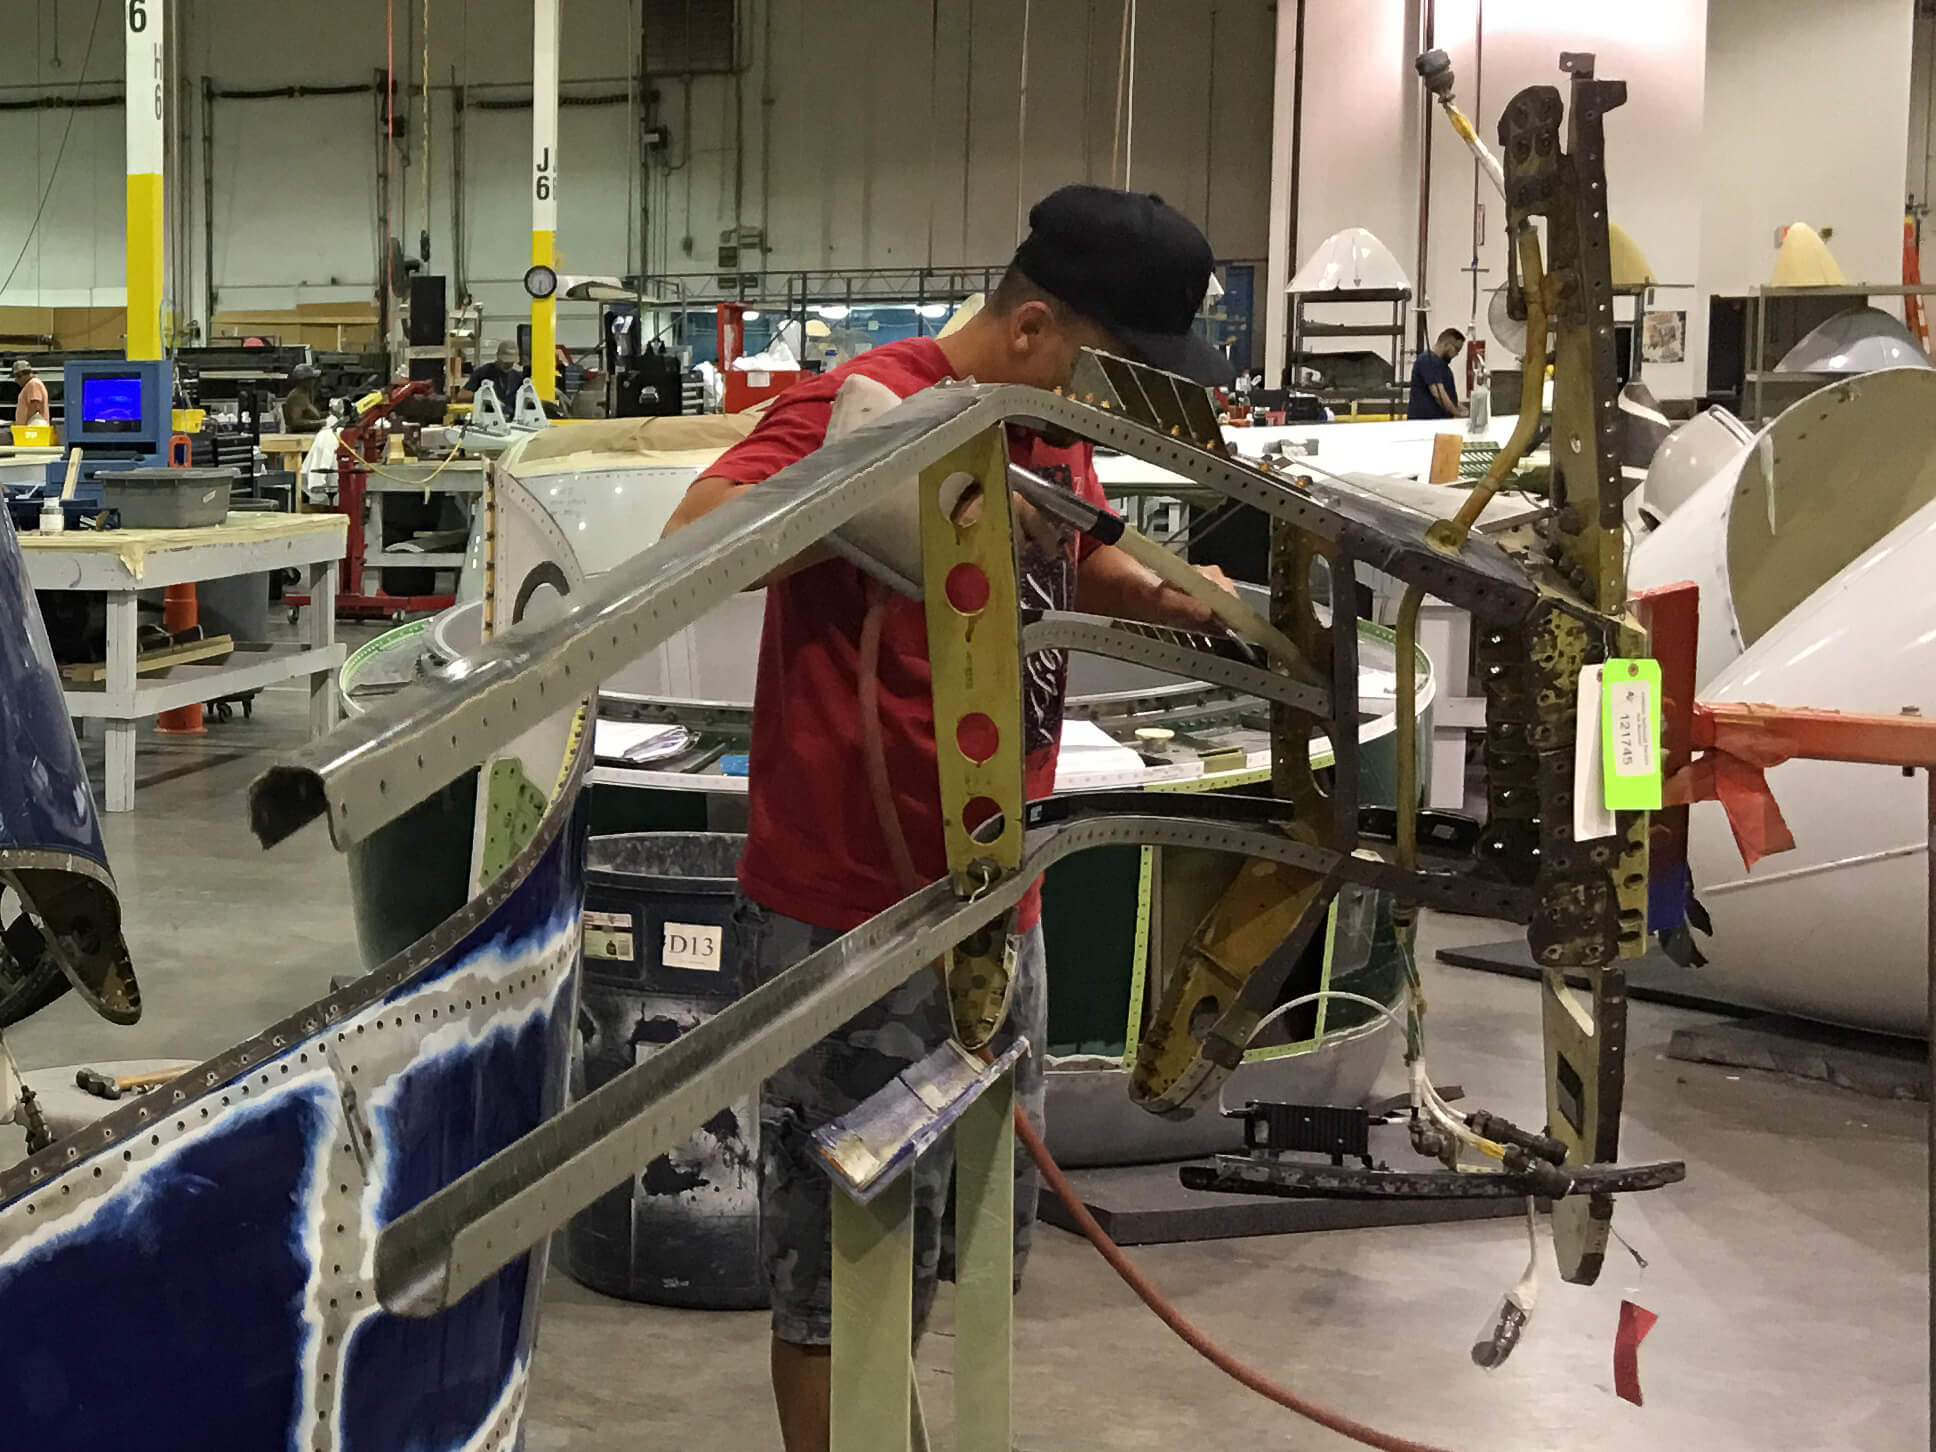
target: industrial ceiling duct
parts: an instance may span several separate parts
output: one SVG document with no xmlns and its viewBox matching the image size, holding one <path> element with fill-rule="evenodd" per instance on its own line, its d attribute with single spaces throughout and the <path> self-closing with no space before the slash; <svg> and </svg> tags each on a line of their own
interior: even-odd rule
<svg viewBox="0 0 1936 1452">
<path fill-rule="evenodd" d="M 1873 306 L 1862 306 L 1837 315 L 1819 325 L 1795 344 L 1776 366 L 1775 372 L 1862 374 L 1889 368 L 1929 368 L 1933 366 L 1918 340 L 1901 321 Z"/>
<path fill-rule="evenodd" d="M 1394 255 L 1370 230 L 1361 227 L 1349 227 L 1331 235 L 1311 254 L 1292 279 L 1286 292 L 1312 294 L 1339 291 L 1381 290 L 1410 291 L 1410 282 Z"/>
</svg>

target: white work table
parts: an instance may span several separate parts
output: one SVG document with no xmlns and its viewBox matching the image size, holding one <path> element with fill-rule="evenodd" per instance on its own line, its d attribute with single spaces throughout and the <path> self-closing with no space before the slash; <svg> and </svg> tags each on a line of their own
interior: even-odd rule
<svg viewBox="0 0 1936 1452">
<path fill-rule="evenodd" d="M 71 716 L 104 720 L 106 737 L 106 810 L 133 809 L 136 722 L 162 712 L 308 675 L 312 737 L 333 728 L 338 715 L 333 677 L 346 652 L 335 639 L 334 613 L 326 606 L 309 610 L 305 640 L 294 645 L 241 646 L 223 663 L 174 665 L 147 682 L 137 675 L 137 592 L 288 568 L 300 568 L 312 601 L 333 602 L 348 524 L 344 516 L 236 513 L 220 525 L 183 529 L 128 529 L 19 535 L 30 585 L 38 591 L 97 591 L 105 594 L 107 627 L 106 680 L 98 684 L 64 683 L 64 701 Z"/>
<path fill-rule="evenodd" d="M 1445 432 L 1467 437 L 1464 419 L 1365 423 L 1331 422 L 1265 427 L 1226 427 L 1222 433 L 1233 451 L 1253 463 L 1276 443 L 1316 444 L 1316 452 L 1293 459 L 1288 467 L 1328 475 L 1359 475 L 1358 485 L 1394 504 L 1431 518 L 1452 514 L 1470 493 L 1470 483 L 1428 484 L 1434 438 Z M 1471 622 L 1465 611 L 1428 596 L 1420 612 L 1418 640 L 1431 661 L 1439 687 L 1433 713 L 1430 806 L 1462 811 L 1467 731 L 1484 728 L 1486 701 L 1469 686 Z M 1201 489 L 1181 476 L 1130 456 L 1098 452 L 1095 468 L 1106 495 L 1136 498 L 1139 515 L 1173 487 L 1180 497 Z M 1490 502 L 1480 519 L 1480 528 L 1505 525 L 1530 513 L 1531 506 L 1517 496 L 1503 495 Z M 1395 619 L 1398 581 L 1361 566 L 1361 580 L 1372 587 L 1382 619 Z M 1509 439 L 1517 418 L 1494 415 L 1477 439 L 1497 446 Z"/>
<path fill-rule="evenodd" d="M 64 459 L 63 451 L 56 448 L 0 446 L 0 489 L 9 486 L 36 486 L 44 483 L 48 464 Z"/>
<path fill-rule="evenodd" d="M 1333 474 L 1373 474 L 1423 483 L 1429 470 L 1435 437 L 1448 432 L 1467 439 L 1465 419 L 1400 421 L 1365 423 L 1321 422 L 1264 427 L 1224 427 L 1223 438 L 1235 453 L 1254 463 L 1271 445 L 1316 443 L 1316 452 L 1300 459 L 1312 470 Z M 1116 485 L 1140 490 L 1173 482 L 1185 491 L 1198 487 L 1176 473 L 1128 456 L 1099 451 L 1096 458 L 1097 475 L 1107 494 Z M 1475 441 L 1503 445 L 1517 421 L 1513 416 L 1493 416 Z"/>
<path fill-rule="evenodd" d="M 434 493 L 481 497 L 485 489 L 486 472 L 484 460 L 463 458 L 433 464 L 410 461 L 391 462 L 369 472 L 364 489 L 367 513 L 364 564 L 365 590 L 382 590 L 382 572 L 389 568 L 462 570 L 468 558 L 464 549 L 430 552 L 398 547 L 384 549 L 385 527 L 384 502 L 387 495 L 427 496 Z"/>
</svg>

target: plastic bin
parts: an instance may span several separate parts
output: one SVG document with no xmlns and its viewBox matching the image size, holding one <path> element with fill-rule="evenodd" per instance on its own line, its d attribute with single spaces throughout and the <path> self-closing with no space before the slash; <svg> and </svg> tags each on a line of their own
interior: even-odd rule
<svg viewBox="0 0 1936 1452">
<path fill-rule="evenodd" d="M 104 507 L 118 511 L 122 528 L 187 528 L 220 524 L 225 518 L 235 477 L 232 468 L 138 468 L 101 474 Z"/>
<path fill-rule="evenodd" d="M 721 832 L 657 832 L 593 837 L 587 851 L 584 972 L 572 1067 L 573 1097 L 590 1092 L 703 1022 L 738 996 L 723 956 L 743 836 Z M 573 1218 L 562 1238 L 562 1264 L 571 1276 L 594 1290 L 626 1299 L 693 1308 L 754 1309 L 769 1304 L 759 1265 L 758 1104 L 750 1097 L 728 1107 L 675 1148 Z"/>
</svg>

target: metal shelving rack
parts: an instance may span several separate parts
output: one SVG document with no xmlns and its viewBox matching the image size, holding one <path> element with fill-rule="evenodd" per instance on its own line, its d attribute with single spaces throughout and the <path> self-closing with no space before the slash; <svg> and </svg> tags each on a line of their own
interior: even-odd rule
<svg viewBox="0 0 1936 1452">
<path fill-rule="evenodd" d="M 385 464 L 383 474 L 371 473 L 363 490 L 368 515 L 364 533 L 363 588 L 372 594 L 386 593 L 383 581 L 387 569 L 413 569 L 459 572 L 466 565 L 466 550 L 426 552 L 384 548 L 384 499 L 389 494 L 450 494 L 468 499 L 467 514 L 474 509 L 485 488 L 485 468 L 482 460 L 462 459 L 441 467 L 435 463 L 400 462 Z"/>
<path fill-rule="evenodd" d="M 1803 381 L 1830 383 L 1848 375 L 1798 372 L 1777 373 L 1767 359 L 1767 300 L 1772 297 L 1789 298 L 1844 298 L 1864 304 L 1877 297 L 1936 296 L 1936 283 L 1916 284 L 1864 284 L 1797 286 L 1757 285 L 1750 294 L 1750 345 L 1744 379 L 1744 391 L 1750 404 L 1748 423 L 1755 424 L 1764 419 L 1764 384 Z"/>
<path fill-rule="evenodd" d="M 1306 341 L 1325 338 L 1384 339 L 1390 346 L 1391 378 L 1387 397 L 1396 413 L 1408 381 L 1405 370 L 1407 321 L 1412 293 L 1409 288 L 1362 288 L 1291 294 L 1290 337 L 1289 359 L 1293 368 L 1308 361 Z M 1312 308 L 1388 303 L 1391 310 L 1389 323 L 1330 323 L 1307 320 L 1306 313 Z M 1339 390 L 1323 389 L 1319 392 L 1328 399 Z"/>
</svg>

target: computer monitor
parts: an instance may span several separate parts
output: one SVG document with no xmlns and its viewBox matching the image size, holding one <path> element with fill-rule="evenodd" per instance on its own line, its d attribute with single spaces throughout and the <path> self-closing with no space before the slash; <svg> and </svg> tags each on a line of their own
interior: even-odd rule
<svg viewBox="0 0 1936 1452">
<path fill-rule="evenodd" d="M 63 369 L 63 444 L 82 447 L 109 457 L 154 456 L 165 452 L 172 429 L 172 365 L 165 360 L 93 359 L 68 360 Z"/>
<path fill-rule="evenodd" d="M 118 373 L 85 377 L 82 381 L 80 419 L 82 426 L 87 433 L 139 434 L 143 431 L 142 380 L 138 373 Z"/>
</svg>

